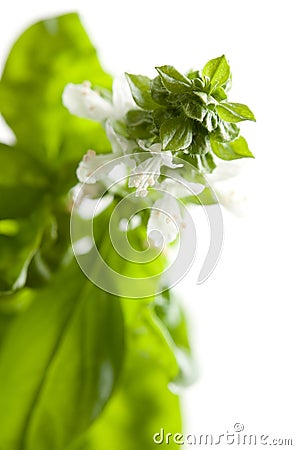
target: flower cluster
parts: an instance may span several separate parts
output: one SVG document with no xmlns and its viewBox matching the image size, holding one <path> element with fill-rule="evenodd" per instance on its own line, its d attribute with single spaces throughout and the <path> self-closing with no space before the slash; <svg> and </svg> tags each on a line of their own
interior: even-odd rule
<svg viewBox="0 0 296 450">
<path fill-rule="evenodd" d="M 124 168 L 128 180 L 127 187 L 135 190 L 135 195 L 142 198 L 146 197 L 151 188 L 157 188 L 163 195 L 155 201 L 147 226 L 148 236 L 156 246 L 160 246 L 163 238 L 166 244 L 175 241 L 179 227 L 185 226 L 178 199 L 200 194 L 205 189 L 205 183 L 193 182 L 183 177 L 179 171 L 188 160 L 200 173 L 211 172 L 216 166 L 214 157 L 229 160 L 252 156 L 245 139 L 239 135 L 239 129 L 235 123 L 244 120 L 256 120 L 247 105 L 227 102 L 227 93 L 231 79 L 229 66 L 224 56 L 208 62 L 202 71 L 197 71 L 182 75 L 172 66 L 157 67 L 158 76 L 152 80 L 145 76 L 126 74 L 126 79 L 115 80 L 113 84 L 112 95 L 108 92 L 93 89 L 88 81 L 78 85 L 68 84 L 63 92 L 63 103 L 71 113 L 101 123 L 104 127 L 112 148 L 111 153 L 97 155 L 94 150 L 89 150 L 84 156 L 77 169 L 78 181 L 86 186 L 110 180 L 111 175 L 108 163 L 112 161 L 121 165 L 124 156 Z M 170 177 L 163 180 L 162 174 Z"/>
</svg>

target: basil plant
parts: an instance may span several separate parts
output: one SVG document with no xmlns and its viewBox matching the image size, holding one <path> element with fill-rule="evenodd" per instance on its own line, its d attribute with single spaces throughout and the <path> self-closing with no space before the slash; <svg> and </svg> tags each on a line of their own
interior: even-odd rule
<svg viewBox="0 0 296 450">
<path fill-rule="evenodd" d="M 188 220 L 190 204 L 215 206 L 218 198 L 206 179 L 219 170 L 219 160 L 229 161 L 253 156 L 246 141 L 240 134 L 238 122 L 256 119 L 246 105 L 228 100 L 232 75 L 225 55 L 211 60 L 201 69 L 182 74 L 169 64 L 157 68 L 153 80 L 143 75 L 126 74 L 115 80 L 104 70 L 77 14 L 68 14 L 36 23 L 24 32 L 12 47 L 5 64 L 0 84 L 0 112 L 14 135 L 11 145 L 0 143 L 0 449 L 7 450 L 149 450 L 155 447 L 153 436 L 162 428 L 173 434 L 183 430 L 179 394 L 196 378 L 183 306 L 170 288 L 184 275 L 194 256 L 191 252 L 194 231 Z M 187 256 L 176 265 L 171 263 L 171 252 L 177 247 Z M 167 448 L 178 448 L 178 444 L 171 439 Z"/>
</svg>

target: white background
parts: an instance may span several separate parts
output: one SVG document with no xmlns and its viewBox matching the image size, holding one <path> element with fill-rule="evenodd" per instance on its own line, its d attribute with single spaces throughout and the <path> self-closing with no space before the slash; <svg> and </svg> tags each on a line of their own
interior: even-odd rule
<svg viewBox="0 0 296 450">
<path fill-rule="evenodd" d="M 248 163 L 241 177 L 233 180 L 232 189 L 241 191 L 247 196 L 250 207 L 247 217 L 239 219 L 224 210 L 225 238 L 223 253 L 215 272 L 204 285 L 195 285 L 196 274 L 193 269 L 177 290 L 182 293 L 189 314 L 196 354 L 199 362 L 199 381 L 185 393 L 185 410 L 188 432 L 220 434 L 233 431 L 233 423 L 240 422 L 244 424 L 246 433 L 271 434 L 275 437 L 291 437 L 295 429 L 295 388 L 296 376 L 295 353 L 296 332 L 295 323 L 295 185 L 295 59 L 296 27 L 293 1 L 182 0 L 177 2 L 165 0 L 137 1 L 63 1 L 51 0 L 46 6 L 44 2 L 11 0 L 1 5 L 0 24 L 0 54 L 2 66 L 9 48 L 19 33 L 35 20 L 66 11 L 79 11 L 95 45 L 99 48 L 101 58 L 106 69 L 117 75 L 125 71 L 152 75 L 155 65 L 174 64 L 181 71 L 201 67 L 209 59 L 225 53 L 230 62 L 233 74 L 233 85 L 231 100 L 248 104 L 255 113 L 258 123 L 242 124 L 242 130 L 257 158 Z"/>
</svg>

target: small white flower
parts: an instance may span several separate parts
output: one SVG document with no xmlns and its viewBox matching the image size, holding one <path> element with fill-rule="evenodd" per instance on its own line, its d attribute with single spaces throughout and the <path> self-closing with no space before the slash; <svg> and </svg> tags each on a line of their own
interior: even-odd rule
<svg viewBox="0 0 296 450">
<path fill-rule="evenodd" d="M 167 245 L 175 240 L 182 229 L 186 228 L 186 223 L 182 215 L 180 205 L 177 199 L 199 194 L 204 190 L 205 186 L 199 183 L 190 182 L 177 173 L 172 172 L 175 176 L 172 178 L 167 178 L 157 186 L 164 192 L 163 196 L 154 203 L 152 209 L 147 226 L 147 235 L 156 247 L 160 246 L 164 243 Z"/>
<path fill-rule="evenodd" d="M 182 198 L 199 195 L 203 191 L 205 187 L 202 183 L 190 182 L 178 173 L 172 171 L 167 173 L 168 177 L 163 182 L 158 185 L 160 189 L 168 192 L 176 197 Z"/>
<path fill-rule="evenodd" d="M 86 81 L 82 84 L 75 84 L 71 83 L 67 84 L 64 90 L 62 98 L 63 104 L 72 114 L 76 116 L 93 120 L 99 122 L 103 121 L 113 113 L 113 105 L 91 88 L 91 82 Z"/>
<path fill-rule="evenodd" d="M 103 166 L 107 163 L 113 160 L 115 156 L 113 153 L 103 154 L 97 155 L 95 151 L 91 150 L 87 150 L 89 151 L 84 155 L 82 160 L 79 164 L 77 171 L 77 178 L 81 183 L 94 184 L 99 181 L 98 176 L 102 177 L 102 175 L 107 175 L 107 172 L 104 172 Z M 96 172 L 100 167 L 101 169 L 97 174 Z"/>
<path fill-rule="evenodd" d="M 151 156 L 143 162 L 136 166 L 136 167 L 131 173 L 129 180 L 129 187 L 136 187 L 136 196 L 146 197 L 148 191 L 148 187 L 154 186 L 158 179 L 160 175 L 161 167 L 164 166 L 172 168 L 182 167 L 182 164 L 173 164 L 173 157 L 171 151 L 162 151 L 161 143 L 154 144 L 149 148 L 145 147 L 142 141 L 138 141 L 140 147 L 146 151 L 150 152 Z"/>
<path fill-rule="evenodd" d="M 177 199 L 168 194 L 165 194 L 154 203 L 147 225 L 147 235 L 149 239 L 155 247 L 159 247 L 163 245 L 167 245 L 175 240 L 180 232 L 180 228 L 184 228 L 186 226 L 181 214 L 181 210 Z"/>
<path fill-rule="evenodd" d="M 113 83 L 113 96 L 111 101 L 101 96 L 100 93 L 91 88 L 91 84 L 88 80 L 81 84 L 76 84 L 70 83 L 66 85 L 62 97 L 63 104 L 71 113 L 79 117 L 86 118 L 99 122 L 103 122 L 107 119 L 115 120 L 120 119 L 125 115 L 128 110 L 136 107 L 131 96 L 127 81 L 123 77 L 119 79 L 115 79 Z"/>
</svg>

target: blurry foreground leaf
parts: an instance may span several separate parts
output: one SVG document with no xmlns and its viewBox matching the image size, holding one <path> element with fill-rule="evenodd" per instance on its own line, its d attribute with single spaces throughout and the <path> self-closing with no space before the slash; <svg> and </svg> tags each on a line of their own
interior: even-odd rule
<svg viewBox="0 0 296 450">
<path fill-rule="evenodd" d="M 45 289 L 32 291 L 34 302 L 28 310 L 14 320 L 3 341 L 0 356 L 0 383 L 1 387 L 0 408 L 0 447 L 9 450 L 63 450 L 80 433 L 87 429 L 100 413 L 111 395 L 122 364 L 123 352 L 123 325 L 120 304 L 117 299 L 91 285 L 74 262 L 69 268 L 60 271 L 53 282 Z"/>
</svg>

